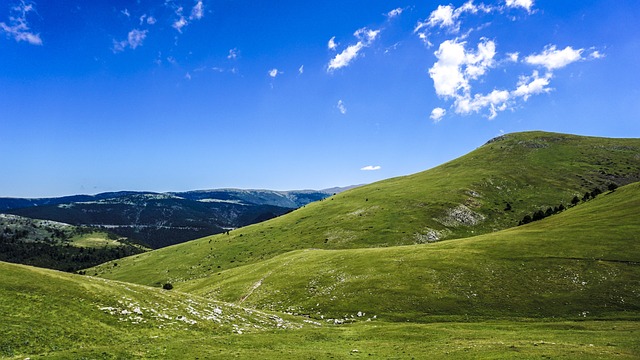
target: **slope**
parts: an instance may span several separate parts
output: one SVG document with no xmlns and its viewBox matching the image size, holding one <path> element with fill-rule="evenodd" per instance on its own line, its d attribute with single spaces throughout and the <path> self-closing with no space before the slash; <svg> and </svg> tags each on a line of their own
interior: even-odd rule
<svg viewBox="0 0 640 360">
<path fill-rule="evenodd" d="M 123 259 L 116 268 L 110 263 L 88 270 L 88 273 L 110 278 L 157 286 L 167 282 L 176 283 L 215 275 L 221 271 L 267 259 L 297 249 L 337 249 L 382 247 L 425 243 L 486 233 L 515 226 L 523 217 L 538 210 L 562 204 L 569 206 L 572 199 L 596 188 L 604 189 L 612 182 L 620 185 L 640 180 L 640 139 L 611 139 L 538 132 L 507 134 L 495 139 L 466 155 L 437 167 L 417 174 L 387 180 L 349 190 L 266 222 L 232 231 L 228 234 L 210 237 Z"/>
<path fill-rule="evenodd" d="M 453 320 L 524 317 L 531 318 L 629 318 L 638 319 L 640 312 L 640 183 L 635 183 L 538 222 L 486 235 L 432 244 L 370 249 L 336 250 L 303 250 L 291 252 L 262 262 L 225 271 L 216 276 L 180 284 L 180 290 L 212 298 L 238 302 L 246 306 L 297 313 L 339 322 L 374 318 L 401 321 L 422 322 L 442 319 Z"/>
<path fill-rule="evenodd" d="M 429 324 L 391 323 L 381 321 L 363 322 L 347 325 L 319 325 L 310 320 L 301 320 L 285 315 L 281 316 L 219 303 L 213 303 L 196 296 L 0 262 L 0 354 L 0 358 L 16 359 L 222 359 L 237 358 L 250 359 L 355 358 L 359 357 L 404 359 L 421 358 L 426 354 L 436 358 L 569 358 L 573 359 L 618 358 L 637 358 L 640 352 L 636 334 L 640 328 L 637 321 L 523 322 L 433 323 Z"/>
<path fill-rule="evenodd" d="M 0 347 L 0 357 L 16 357 L 22 359 L 39 355 L 45 358 L 75 359 L 84 358 L 182 358 L 187 355 L 199 356 L 181 343 L 200 339 L 270 330 L 302 327 L 302 321 L 294 319 L 286 320 L 278 316 L 222 303 L 207 301 L 196 296 L 146 287 L 19 265 L 0 262 Z"/>
</svg>

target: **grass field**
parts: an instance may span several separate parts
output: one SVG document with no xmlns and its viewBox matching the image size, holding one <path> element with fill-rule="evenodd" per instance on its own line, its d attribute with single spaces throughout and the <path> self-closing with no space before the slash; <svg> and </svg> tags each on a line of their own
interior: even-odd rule
<svg viewBox="0 0 640 360">
<path fill-rule="evenodd" d="M 425 172 L 354 189 L 261 224 L 114 261 L 86 270 L 89 277 L 0 262 L 0 357 L 15 359 L 127 359 L 131 358 L 180 359 L 344 359 L 363 358 L 402 359 L 444 358 L 467 359 L 541 358 L 588 359 L 640 359 L 640 182 L 632 183 L 525 226 L 513 226 L 523 215 L 562 203 L 569 205 L 572 197 L 613 182 L 621 186 L 640 176 L 640 141 L 586 138 L 546 133 L 514 134 L 490 143 L 464 157 Z M 160 285 L 173 283 L 173 291 L 161 290 Z"/>
</svg>

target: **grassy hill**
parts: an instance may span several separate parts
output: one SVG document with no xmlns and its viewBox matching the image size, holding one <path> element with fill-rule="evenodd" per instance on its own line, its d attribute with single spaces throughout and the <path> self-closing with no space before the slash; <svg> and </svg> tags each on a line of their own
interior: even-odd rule
<svg viewBox="0 0 640 360">
<path fill-rule="evenodd" d="M 374 183 L 344 192 L 269 221 L 232 231 L 229 235 L 217 235 L 139 255 L 118 261 L 118 267 L 110 263 L 91 269 L 87 273 L 114 279 L 158 286 L 166 282 L 176 283 L 214 276 L 225 270 L 269 259 L 293 250 L 310 249 L 348 249 L 384 247 L 428 243 L 489 233 L 514 226 L 526 215 L 560 205 L 569 206 L 573 197 L 598 189 L 602 190 L 612 183 L 622 185 L 640 180 L 640 139 L 615 139 L 587 137 L 541 132 L 508 134 L 492 140 L 469 154 L 424 172 Z"/>
<path fill-rule="evenodd" d="M 237 358 L 248 359 L 355 358 L 385 358 L 404 359 L 421 358 L 426 354 L 438 358 L 567 358 L 576 359 L 637 358 L 640 354 L 637 336 L 640 326 L 637 321 L 594 321 L 514 322 L 496 321 L 469 323 L 451 322 L 425 324 L 384 322 L 379 320 L 337 326 L 324 322 L 315 324 L 309 320 L 246 309 L 233 305 L 209 301 L 197 296 L 136 285 L 0 262 L 0 359 L 222 359 Z"/>
<path fill-rule="evenodd" d="M 299 328 L 305 324 L 299 319 L 284 319 L 276 315 L 241 308 L 233 305 L 209 301 L 193 295 L 36 268 L 0 262 L 0 333 L 0 358 L 15 357 L 24 359 L 26 355 L 65 359 L 78 358 L 114 358 L 145 357 L 180 358 L 191 352 L 181 342 L 195 341 L 195 339 L 278 329 Z"/>
<path fill-rule="evenodd" d="M 619 318 L 638 319 L 640 312 L 640 183 L 634 183 L 543 220 L 519 227 L 474 237 L 431 244 L 369 249 L 333 250 L 297 250 L 265 261 L 228 270 L 217 275 L 180 284 L 180 290 L 212 298 L 241 303 L 246 306 L 304 314 L 318 319 L 346 321 L 376 318 L 396 321 L 427 322 L 442 320 L 494 319 L 519 317 L 534 318 L 596 319 Z"/>
</svg>

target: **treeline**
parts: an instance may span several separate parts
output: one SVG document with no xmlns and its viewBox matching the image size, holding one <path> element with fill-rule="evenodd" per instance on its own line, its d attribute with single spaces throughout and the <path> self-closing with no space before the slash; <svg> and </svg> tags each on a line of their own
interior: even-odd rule
<svg viewBox="0 0 640 360">
<path fill-rule="evenodd" d="M 519 221 L 518 225 L 522 225 L 530 223 L 534 221 L 542 220 L 547 217 L 563 211 L 567 208 L 563 203 L 559 205 L 554 207 L 550 207 L 545 210 L 540 209 L 532 214 L 528 214 L 524 216 L 522 220 Z M 604 192 L 599 188 L 595 188 L 591 191 L 587 191 L 581 198 L 577 195 L 572 198 L 570 206 L 576 206 L 581 202 L 585 202 L 595 198 Z M 611 191 L 615 191 L 618 186 L 614 183 L 608 184 L 607 190 Z M 508 210 L 512 210 L 510 204 L 507 205 Z"/>
<path fill-rule="evenodd" d="M 26 242 L 11 240 L 0 241 L 0 261 L 24 264 L 69 272 L 73 272 L 116 259 L 137 254 L 144 251 L 136 246 L 125 244 L 123 246 L 98 248 L 86 248 L 73 246 L 68 244 L 64 245 L 56 245 L 40 242 Z"/>
</svg>

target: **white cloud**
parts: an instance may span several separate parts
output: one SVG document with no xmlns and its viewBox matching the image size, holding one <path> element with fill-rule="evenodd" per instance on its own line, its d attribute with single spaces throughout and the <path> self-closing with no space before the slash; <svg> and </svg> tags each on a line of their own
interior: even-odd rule
<svg viewBox="0 0 640 360">
<path fill-rule="evenodd" d="M 301 65 L 298 70 L 299 75 L 300 74 L 303 74 L 304 72 L 304 65 Z"/>
<path fill-rule="evenodd" d="M 335 41 L 335 36 L 328 41 L 328 42 L 327 46 L 329 50 L 333 50 L 335 51 L 337 47 L 337 43 Z"/>
<path fill-rule="evenodd" d="M 330 60 L 327 69 L 328 72 L 348 66 L 358 55 L 361 50 L 370 46 L 377 38 L 382 30 L 373 30 L 365 27 L 357 30 L 354 32 L 354 36 L 359 40 L 356 44 L 348 46 L 347 48 Z M 329 46 L 333 43 L 334 37 L 329 42 Z"/>
<path fill-rule="evenodd" d="M 456 21 L 458 16 L 454 16 L 454 7 L 451 5 L 442 6 L 444 5 L 439 5 L 438 8 L 431 13 L 427 22 L 430 27 L 434 27 L 438 26 L 442 27 L 455 28 L 457 27 Z"/>
<path fill-rule="evenodd" d="M 516 7 L 521 7 L 527 10 L 527 12 L 531 13 L 531 9 L 533 6 L 534 1 L 532 0 L 506 0 L 506 6 L 509 7 L 515 8 Z"/>
<path fill-rule="evenodd" d="M 148 31 L 146 30 L 142 31 L 135 29 L 131 31 L 130 31 L 128 35 L 128 43 L 131 48 L 134 49 L 142 45 Z"/>
<path fill-rule="evenodd" d="M 115 53 L 123 51 L 128 47 L 135 50 L 138 46 L 142 46 L 144 40 L 145 40 L 148 30 L 142 30 L 134 29 L 129 32 L 126 40 L 118 41 L 114 41 L 113 48 L 113 52 Z"/>
<path fill-rule="evenodd" d="M 172 26 L 174 28 L 179 32 L 181 33 L 182 32 L 182 28 L 189 24 L 188 23 L 184 17 L 185 16 L 180 16 L 180 18 L 175 21 Z"/>
<path fill-rule="evenodd" d="M 582 60 L 582 56 L 581 55 L 584 49 L 578 49 L 576 50 L 569 46 L 562 50 L 557 50 L 556 45 L 548 45 L 541 54 L 530 55 L 525 58 L 525 62 L 532 65 L 540 65 L 545 67 L 549 70 L 558 69 L 577 61 Z"/>
<path fill-rule="evenodd" d="M 540 77 L 538 71 L 534 71 L 531 76 L 521 76 L 516 89 L 513 93 L 513 96 L 522 97 L 526 102 L 531 95 L 551 92 L 551 88 L 549 88 L 550 80 L 552 77 L 552 73 L 546 73 L 544 77 Z"/>
<path fill-rule="evenodd" d="M 233 60 L 237 58 L 238 54 L 237 48 L 232 48 L 234 49 L 230 49 L 228 54 L 227 59 Z"/>
<path fill-rule="evenodd" d="M 489 67 L 493 66 L 496 52 L 494 42 L 483 38 L 478 45 L 476 53 L 466 51 L 464 45 L 467 43 L 454 40 L 447 40 L 440 44 L 439 49 L 434 53 L 438 60 L 429 70 L 430 77 L 433 79 L 435 88 L 437 95 L 445 97 L 453 97 L 469 92 L 470 88 L 469 81 L 475 79 L 484 74 Z"/>
<path fill-rule="evenodd" d="M 36 12 L 34 3 L 27 4 L 24 0 L 20 4 L 11 8 L 11 14 L 9 18 L 9 24 L 0 21 L 0 32 L 3 32 L 18 42 L 25 41 L 33 45 L 42 45 L 43 43 L 40 35 L 32 32 L 27 21 L 27 14 L 31 12 Z"/>
<path fill-rule="evenodd" d="M 509 61 L 517 63 L 519 59 L 519 53 L 517 52 L 513 52 L 515 53 L 508 53 L 506 54 L 509 60 Z"/>
<path fill-rule="evenodd" d="M 196 3 L 192 9 L 190 17 L 191 20 L 195 19 L 198 20 L 204 17 L 204 9 L 203 2 L 200 0 Z"/>
<path fill-rule="evenodd" d="M 508 107 L 508 102 L 510 98 L 510 94 L 509 91 L 503 90 L 493 90 L 492 92 L 486 95 L 476 94 L 472 97 L 468 94 L 457 97 L 455 103 L 455 112 L 463 115 L 473 113 L 477 113 L 486 108 L 489 108 L 490 114 L 487 118 L 492 119 L 496 117 L 498 111 L 505 111 Z"/>
<path fill-rule="evenodd" d="M 130 13 L 129 12 L 126 8 L 122 11 L 120 12 L 127 17 L 130 17 Z"/>
<path fill-rule="evenodd" d="M 274 78 L 280 74 L 283 74 L 276 68 L 274 68 L 268 71 L 268 75 L 273 78 Z"/>
<path fill-rule="evenodd" d="M 375 165 L 376 166 L 370 165 L 363 167 L 359 170 L 366 171 L 373 171 L 380 170 L 381 168 L 381 166 Z"/>
<path fill-rule="evenodd" d="M 437 123 L 438 122 L 445 116 L 446 112 L 446 110 L 442 108 L 438 107 L 437 107 L 432 110 L 430 117 L 433 121 Z"/>
<path fill-rule="evenodd" d="M 414 33 L 418 33 L 421 37 L 425 37 L 428 35 L 421 29 L 428 28 L 437 28 L 445 29 L 451 32 L 455 33 L 459 32 L 461 24 L 459 19 L 463 14 L 468 13 L 476 14 L 479 10 L 485 13 L 489 13 L 497 9 L 496 7 L 488 6 L 483 4 L 475 5 L 472 0 L 469 0 L 457 9 L 452 5 L 439 5 L 436 10 L 432 11 L 428 19 L 418 22 L 414 29 Z"/>
<path fill-rule="evenodd" d="M 398 16 L 402 14 L 403 10 L 402 8 L 397 8 L 388 12 L 387 15 L 388 18 L 393 18 Z"/>
<path fill-rule="evenodd" d="M 336 107 L 337 107 L 341 114 L 345 115 L 347 111 L 346 106 L 345 106 L 343 101 L 341 100 L 339 100 Z"/>
<path fill-rule="evenodd" d="M 336 55 L 330 62 L 328 66 L 328 71 L 332 71 L 340 68 L 348 66 L 351 61 L 357 57 L 358 53 L 365 45 L 361 42 L 357 42 L 356 44 L 348 47 L 339 54 Z"/>
<path fill-rule="evenodd" d="M 606 56 L 598 51 L 599 50 L 594 50 L 589 54 L 589 58 L 592 59 L 600 59 L 605 57 Z"/>
<path fill-rule="evenodd" d="M 367 27 L 356 30 L 353 35 L 368 45 L 376 39 L 380 32 L 380 30 L 375 30 L 368 29 L 366 28 Z"/>
</svg>

